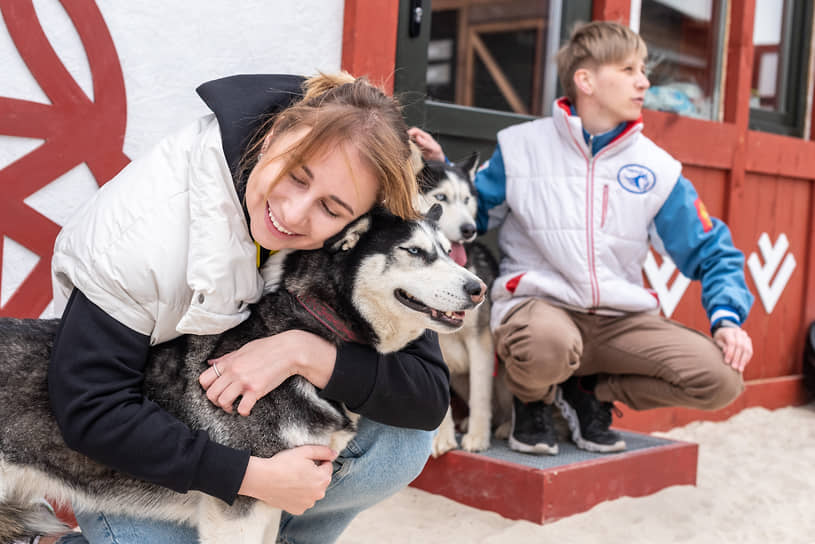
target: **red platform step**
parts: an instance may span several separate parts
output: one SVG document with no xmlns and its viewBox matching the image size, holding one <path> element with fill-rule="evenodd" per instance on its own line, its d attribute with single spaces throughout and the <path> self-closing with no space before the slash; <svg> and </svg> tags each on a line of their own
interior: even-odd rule
<svg viewBox="0 0 815 544">
<path fill-rule="evenodd" d="M 698 444 L 669 440 L 632 432 L 622 432 L 628 447 L 626 451 L 614 454 L 594 454 L 577 449 L 570 443 L 561 442 L 559 456 L 526 455 L 508 449 L 505 441 L 495 440 L 486 452 L 475 454 L 462 451 L 452 451 L 438 458 L 429 460 L 422 473 L 411 485 L 416 488 L 444 496 L 470 506 L 495 512 L 507 518 L 527 520 L 542 524 L 585 511 L 601 502 L 625 496 L 645 496 L 672 485 L 696 485 Z"/>
</svg>

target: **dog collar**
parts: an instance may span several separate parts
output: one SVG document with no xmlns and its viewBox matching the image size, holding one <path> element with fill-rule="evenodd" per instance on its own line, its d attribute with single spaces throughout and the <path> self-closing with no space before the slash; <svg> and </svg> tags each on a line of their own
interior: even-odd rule
<svg viewBox="0 0 815 544">
<path fill-rule="evenodd" d="M 347 325 L 331 307 L 316 298 L 309 296 L 295 296 L 298 303 L 316 319 L 327 328 L 336 334 L 345 342 L 351 341 L 361 343 L 362 341 Z"/>
</svg>

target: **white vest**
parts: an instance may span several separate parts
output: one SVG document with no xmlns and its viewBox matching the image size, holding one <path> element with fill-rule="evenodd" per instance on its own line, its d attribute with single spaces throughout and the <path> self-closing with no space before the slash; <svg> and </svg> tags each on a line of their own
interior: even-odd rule
<svg viewBox="0 0 815 544">
<path fill-rule="evenodd" d="M 150 337 L 153 345 L 185 334 L 216 334 L 233 327 L 249 317 L 248 304 L 258 300 L 264 289 L 264 279 L 256 268 L 256 247 L 250 235 L 223 152 L 219 127 L 214 115 L 209 115 L 163 141 L 145 156 L 132 162 L 93 196 L 63 228 L 56 240 L 52 264 L 55 311 L 61 314 L 72 288 L 77 287 L 95 304 L 124 325 Z"/>
<path fill-rule="evenodd" d="M 508 214 L 499 232 L 499 245 L 503 255 L 499 276 L 492 289 L 493 304 L 491 326 L 496 329 L 510 308 L 531 297 L 539 297 L 563 307 L 612 315 L 628 312 L 651 311 L 658 309 L 657 297 L 644 287 L 641 268 L 647 253 L 654 218 L 674 187 L 680 175 L 682 165 L 641 133 L 642 122 L 632 123 L 614 140 L 593 156 L 583 137 L 581 120 L 556 103 L 553 116 L 513 126 L 498 132 L 498 139 L 505 165 Z"/>
</svg>

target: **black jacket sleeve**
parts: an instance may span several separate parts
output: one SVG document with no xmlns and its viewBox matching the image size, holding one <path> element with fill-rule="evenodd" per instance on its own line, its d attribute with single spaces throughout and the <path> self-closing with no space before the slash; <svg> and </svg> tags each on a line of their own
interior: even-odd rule
<svg viewBox="0 0 815 544">
<path fill-rule="evenodd" d="M 52 409 L 68 446 L 105 465 L 140 479 L 155 483 L 179 492 L 198 490 L 221 499 L 231 504 L 236 497 L 249 460 L 249 453 L 222 446 L 210 440 L 206 432 L 192 430 L 142 395 L 142 385 L 149 347 L 149 338 L 124 326 L 91 302 L 76 288 L 70 298 L 55 340 L 48 376 L 49 393 Z"/>
<path fill-rule="evenodd" d="M 334 372 L 321 395 L 326 398 L 342 402 L 351 410 L 376 421 L 394 426 L 430 430 L 437 428 L 446 414 L 450 402 L 449 371 L 442 357 L 437 334 L 429 330 L 400 351 L 389 354 L 380 354 L 371 347 L 354 343 L 343 343 L 338 350 Z"/>
</svg>

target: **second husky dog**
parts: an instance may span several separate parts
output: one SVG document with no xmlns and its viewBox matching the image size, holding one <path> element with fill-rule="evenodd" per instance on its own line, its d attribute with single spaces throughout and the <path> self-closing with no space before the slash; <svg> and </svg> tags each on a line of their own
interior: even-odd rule
<svg viewBox="0 0 815 544">
<path fill-rule="evenodd" d="M 145 378 L 145 395 L 194 429 L 204 429 L 219 443 L 248 450 L 262 458 L 302 444 L 326 444 L 340 450 L 355 428 L 342 406 L 318 397 L 315 387 L 301 377 L 293 376 L 258 402 L 248 418 L 226 413 L 207 399 L 197 380 L 209 360 L 235 350 L 252 340 L 295 328 L 310 331 L 337 343 L 349 338 L 385 353 L 400 349 L 429 328 L 446 334 L 463 326 L 464 311 L 475 308 L 485 298 L 485 283 L 448 258 L 450 244 L 437 230 L 440 206 L 428 212 L 428 221 L 406 221 L 376 210 L 352 223 L 318 251 L 281 252 L 270 258 L 284 260 L 279 288 L 254 305 L 249 320 L 218 336 L 184 336 L 152 348 Z M 183 522 L 196 526 L 202 543 L 274 543 L 281 513 L 254 499 L 239 497 L 232 506 L 198 491 L 182 494 L 127 476 L 97 463 L 66 446 L 49 407 L 46 374 L 52 343 L 60 321 L 4 318 L 0 320 L 0 482 L 0 542 L 65 530 L 32 499 L 45 495 L 61 502 L 72 502 L 84 509 Z"/>
<path fill-rule="evenodd" d="M 490 287 L 497 274 L 498 264 L 489 249 L 475 240 L 477 234 L 475 219 L 477 207 L 477 194 L 473 181 L 479 158 L 479 153 L 473 153 L 470 157 L 458 163 L 427 162 L 419 175 L 421 197 L 420 212 L 440 203 L 443 209 L 440 225 L 442 232 L 451 242 L 451 257 L 479 277 Z M 489 447 L 491 434 L 495 361 L 493 340 L 489 325 L 490 306 L 488 301 L 476 310 L 468 313 L 463 326 L 458 332 L 439 338 L 445 361 L 450 369 L 452 389 L 468 402 L 469 414 L 467 429 L 461 441 L 462 448 L 468 451 L 483 451 Z M 448 411 L 434 442 L 433 455 L 437 456 L 457 447 L 452 410 Z"/>
</svg>

